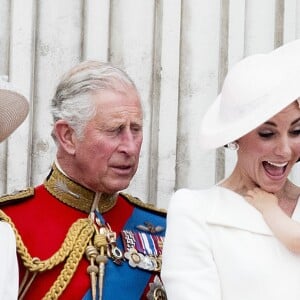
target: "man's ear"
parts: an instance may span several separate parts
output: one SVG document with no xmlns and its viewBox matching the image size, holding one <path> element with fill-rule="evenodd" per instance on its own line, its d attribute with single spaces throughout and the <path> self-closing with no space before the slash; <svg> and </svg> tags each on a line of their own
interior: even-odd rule
<svg viewBox="0 0 300 300">
<path fill-rule="evenodd" d="M 55 123 L 54 128 L 55 134 L 57 141 L 62 148 L 68 153 L 70 154 L 74 154 L 75 153 L 76 145 L 76 134 L 73 128 L 64 120 L 59 120 Z"/>
</svg>

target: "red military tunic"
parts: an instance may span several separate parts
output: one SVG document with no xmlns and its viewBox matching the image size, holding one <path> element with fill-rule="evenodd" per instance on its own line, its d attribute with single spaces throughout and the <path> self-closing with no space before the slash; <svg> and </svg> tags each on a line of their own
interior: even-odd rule
<svg viewBox="0 0 300 300">
<path fill-rule="evenodd" d="M 73 223 L 79 219 L 87 217 L 93 201 L 95 194 L 67 178 L 55 167 L 55 166 L 43 184 L 37 187 L 32 191 L 25 191 L 15 195 L 2 197 L 1 203 L 5 203 L 1 208 L 11 219 L 29 252 L 32 257 L 37 257 L 41 260 L 46 260 L 59 250 L 68 232 Z M 119 235 L 124 226 L 133 213 L 134 209 L 138 207 L 162 218 L 164 224 L 165 219 L 165 212 L 162 210 L 154 209 L 135 198 L 131 198 L 123 194 L 119 194 L 113 198 L 107 198 L 99 201 L 99 209 L 106 221 L 117 235 Z M 84 254 L 73 276 L 65 289 L 62 293 L 59 299 L 82 299 L 89 289 L 91 285 L 87 269 L 89 262 Z M 24 298 L 29 300 L 42 299 L 49 290 L 59 275 L 64 266 L 65 261 L 50 269 L 39 273 L 30 286 Z M 146 295 L 150 289 L 148 282 L 142 289 L 144 292 L 140 299 L 146 299 Z M 24 265 L 20 263 L 20 274 L 22 280 L 25 273 Z M 154 276 L 158 273 L 152 272 L 149 282 L 153 281 Z M 10 200 L 6 201 L 8 199 L 13 199 L 17 201 Z M 127 279 L 122 278 L 123 281 Z"/>
</svg>

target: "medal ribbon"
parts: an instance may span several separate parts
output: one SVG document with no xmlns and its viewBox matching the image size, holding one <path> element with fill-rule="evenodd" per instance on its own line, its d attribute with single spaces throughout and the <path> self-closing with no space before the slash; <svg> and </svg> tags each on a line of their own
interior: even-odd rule
<svg viewBox="0 0 300 300">
<path fill-rule="evenodd" d="M 120 300 L 137 299 L 141 299 L 144 291 L 153 273 L 146 270 L 131 267 L 128 263 L 124 263 L 120 266 L 116 265 L 110 260 L 107 261 L 104 281 L 103 299 L 106 300 L 116 299 Z M 165 228 L 165 218 L 150 211 L 148 211 L 135 207 L 132 212 L 130 217 L 124 225 L 123 230 L 131 232 L 127 237 L 128 241 L 132 238 L 131 233 L 137 231 L 136 226 L 139 224 L 143 224 L 146 220 L 154 224 L 158 224 Z M 120 249 L 122 249 L 122 240 L 120 235 L 117 240 L 117 244 Z M 83 300 L 91 300 L 91 291 L 88 291 Z M 128 242 L 124 243 L 125 250 L 130 245 Z M 162 231 L 160 235 L 165 234 Z"/>
</svg>

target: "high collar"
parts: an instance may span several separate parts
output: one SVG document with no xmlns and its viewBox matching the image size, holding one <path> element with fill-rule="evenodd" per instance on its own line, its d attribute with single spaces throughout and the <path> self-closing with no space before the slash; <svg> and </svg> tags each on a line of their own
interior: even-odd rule
<svg viewBox="0 0 300 300">
<path fill-rule="evenodd" d="M 265 222 L 260 212 L 252 206 L 240 195 L 228 189 L 220 187 L 214 187 L 212 190 L 213 193 L 216 193 L 213 198 L 215 199 L 212 209 L 207 219 L 207 221 L 209 224 L 222 226 L 227 227 L 235 228 L 261 234 L 268 235 L 273 235 L 273 234 Z M 292 216 L 293 220 L 300 221 L 300 207 L 299 200 Z"/>
<path fill-rule="evenodd" d="M 44 183 L 45 188 L 56 198 L 62 202 L 70 206 L 86 213 L 90 213 L 94 203 L 96 200 L 98 203 L 98 208 L 101 213 L 107 212 L 114 207 L 117 201 L 117 194 L 111 195 L 103 193 L 96 193 L 86 188 L 67 177 L 65 173 L 57 167 L 56 163 L 54 163 L 51 170 Z"/>
</svg>

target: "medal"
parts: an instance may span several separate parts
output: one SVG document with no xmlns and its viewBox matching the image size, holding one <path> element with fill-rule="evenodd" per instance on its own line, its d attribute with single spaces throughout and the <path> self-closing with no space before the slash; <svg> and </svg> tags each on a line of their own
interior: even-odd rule
<svg viewBox="0 0 300 300">
<path fill-rule="evenodd" d="M 143 232 L 139 232 L 128 230 L 123 230 L 121 233 L 125 251 L 124 256 L 128 261 L 131 267 L 137 267 L 146 270 L 159 272 L 161 268 L 161 258 L 163 242 L 163 237 L 159 236 L 149 233 Z"/>
<path fill-rule="evenodd" d="M 165 290 L 161 281 L 158 275 L 156 275 L 154 279 L 154 282 L 149 284 L 150 288 L 149 292 L 147 294 L 147 299 L 150 300 L 167 300 L 167 296 Z"/>
</svg>

